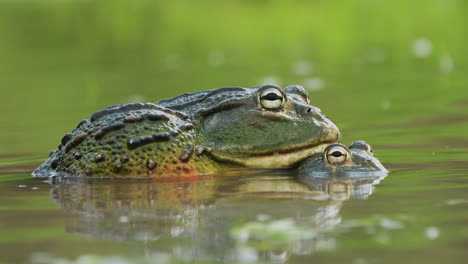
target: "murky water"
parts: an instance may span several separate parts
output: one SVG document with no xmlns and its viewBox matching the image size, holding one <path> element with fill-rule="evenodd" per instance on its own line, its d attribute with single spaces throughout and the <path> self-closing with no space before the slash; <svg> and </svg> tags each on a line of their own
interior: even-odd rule
<svg viewBox="0 0 468 264">
<path fill-rule="evenodd" d="M 225 177 L 218 175 L 198 181 L 182 182 L 120 181 L 69 181 L 53 184 L 29 178 L 30 166 L 17 167 L 14 175 L 2 175 L 0 203 L 2 258 L 10 263 L 58 263 L 63 258 L 80 263 L 93 260 L 103 263 L 114 261 L 149 263 L 197 262 L 201 263 L 224 262 L 308 263 L 312 261 L 339 263 L 392 263 L 396 261 L 415 261 L 419 263 L 439 263 L 443 261 L 462 263 L 466 256 L 468 229 L 465 224 L 468 214 L 468 187 L 467 162 L 455 157 L 466 156 L 466 148 L 440 147 L 412 147 L 396 149 L 380 149 L 379 156 L 389 161 L 396 151 L 409 162 L 386 163 L 392 172 L 388 177 L 359 180 L 302 178 L 289 171 L 252 173 L 244 172 L 237 176 Z M 411 162 L 413 155 L 420 155 L 419 161 Z"/>
<path fill-rule="evenodd" d="M 227 4 L 199 1 L 196 5 L 186 1 L 115 1 L 118 6 L 90 1 L 5 1 L 0 3 L 0 86 L 2 90 L 0 111 L 0 263 L 344 263 L 361 264 L 384 263 L 465 263 L 468 256 L 468 94 L 466 41 L 468 34 L 466 24 L 467 5 L 462 1 L 448 0 L 410 1 L 350 1 L 346 4 L 335 1 L 298 1 L 289 7 L 280 1 L 238 1 Z M 225 86 L 254 86 L 266 83 L 303 84 L 311 96 L 311 103 L 321 108 L 342 130 L 344 144 L 363 138 L 373 146 L 377 156 L 391 172 L 387 177 L 368 179 L 319 179 L 298 176 L 295 171 L 241 171 L 234 176 L 214 175 L 198 181 L 175 182 L 127 181 L 65 181 L 53 184 L 28 176 L 58 143 L 61 137 L 93 112 L 109 105 L 131 102 L 152 102 L 182 93 Z"/>
</svg>

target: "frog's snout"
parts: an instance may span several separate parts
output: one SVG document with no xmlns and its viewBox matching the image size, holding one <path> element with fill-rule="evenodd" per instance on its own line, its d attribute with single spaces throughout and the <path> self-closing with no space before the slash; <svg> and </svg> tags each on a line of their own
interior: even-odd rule
<svg viewBox="0 0 468 264">
<path fill-rule="evenodd" d="M 307 116 L 316 117 L 321 115 L 321 111 L 319 108 L 306 104 L 297 104 L 296 107 L 296 111 L 299 115 L 303 116 Z"/>
</svg>

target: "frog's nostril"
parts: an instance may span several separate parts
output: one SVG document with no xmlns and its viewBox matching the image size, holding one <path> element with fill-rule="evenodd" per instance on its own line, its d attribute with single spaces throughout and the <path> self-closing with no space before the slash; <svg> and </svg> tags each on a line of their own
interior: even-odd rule
<svg viewBox="0 0 468 264">
<path fill-rule="evenodd" d="M 308 108 L 306 112 L 307 113 L 311 113 L 312 112 L 312 108 Z"/>
</svg>

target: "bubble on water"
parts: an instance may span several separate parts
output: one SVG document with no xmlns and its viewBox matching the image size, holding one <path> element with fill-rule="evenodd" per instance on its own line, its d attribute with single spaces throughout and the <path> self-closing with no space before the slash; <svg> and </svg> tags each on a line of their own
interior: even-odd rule
<svg viewBox="0 0 468 264">
<path fill-rule="evenodd" d="M 272 250 L 268 252 L 269 257 L 269 261 L 273 262 L 274 263 L 285 263 L 289 257 L 289 251 L 285 250 Z"/>
<path fill-rule="evenodd" d="M 268 227 L 268 231 L 273 232 L 284 232 L 289 230 L 293 227 L 294 223 L 294 220 L 290 218 L 285 218 L 287 219 L 282 219 L 271 222 Z"/>
<path fill-rule="evenodd" d="M 157 253 L 152 253 L 149 258 L 149 262 L 152 263 L 164 264 L 165 263 L 171 263 L 171 258 L 170 254 L 162 252 L 155 252 Z"/>
<path fill-rule="evenodd" d="M 307 75 L 313 72 L 313 65 L 311 62 L 307 61 L 298 61 L 293 65 L 292 69 L 293 73 L 294 73 L 297 75 Z"/>
<path fill-rule="evenodd" d="M 436 227 L 427 227 L 424 232 L 426 237 L 431 240 L 437 239 L 439 237 L 440 233 L 439 229 Z"/>
<path fill-rule="evenodd" d="M 19 185 L 16 187 L 20 188 L 24 188 L 28 186 L 26 185 Z"/>
<path fill-rule="evenodd" d="M 279 86 L 281 86 L 281 81 L 278 77 L 272 76 L 267 76 L 259 79 L 258 83 L 261 85 L 265 85 L 269 84 Z"/>
<path fill-rule="evenodd" d="M 38 190 L 40 188 L 38 187 L 33 187 L 30 189 L 34 190 Z"/>
<path fill-rule="evenodd" d="M 388 100 L 382 100 L 380 104 L 381 109 L 385 111 L 389 109 L 390 109 L 391 105 L 391 102 Z"/>
<path fill-rule="evenodd" d="M 143 232 L 137 232 L 134 236 L 135 240 L 139 241 L 143 241 L 156 240 L 160 238 L 156 236 L 149 232 L 145 232 L 141 231 Z"/>
<path fill-rule="evenodd" d="M 140 94 L 134 94 L 127 97 L 127 103 L 141 103 L 145 101 L 145 96 L 144 96 Z"/>
<path fill-rule="evenodd" d="M 261 222 L 267 221 L 271 219 L 271 216 L 267 214 L 258 214 L 256 217 L 258 221 L 263 221 Z"/>
<path fill-rule="evenodd" d="M 333 238 L 324 238 L 322 239 L 318 239 L 316 242 L 316 250 L 322 252 L 330 252 L 335 251 L 337 247 L 336 242 L 337 241 Z"/>
<path fill-rule="evenodd" d="M 388 232 L 379 232 L 381 233 L 376 233 L 374 236 L 375 241 L 381 244 L 387 244 L 389 243 L 391 239 L 390 238 L 390 234 L 389 236 Z"/>
<path fill-rule="evenodd" d="M 441 72 L 444 73 L 448 73 L 452 72 L 454 67 L 454 63 L 452 57 L 449 55 L 443 55 L 445 56 L 441 56 L 439 60 L 439 67 Z"/>
<path fill-rule="evenodd" d="M 169 254 L 165 253 L 153 253 L 144 257 L 132 258 L 128 258 L 120 256 L 101 256 L 89 254 L 80 255 L 75 259 L 71 259 L 61 258 L 45 253 L 39 252 L 41 253 L 33 253 L 30 259 L 30 263 L 45 264 L 64 264 L 68 263 L 81 264 L 97 263 L 106 264 L 120 264 L 143 263 L 159 263 L 163 264 L 168 263 L 172 263 Z"/>
<path fill-rule="evenodd" d="M 404 227 L 404 225 L 403 223 L 398 221 L 385 218 L 383 219 L 381 219 L 379 223 L 381 227 L 385 228 L 386 229 L 400 229 Z"/>
<path fill-rule="evenodd" d="M 34 252 L 36 253 L 32 253 L 30 259 L 31 263 L 44 264 L 42 263 L 46 264 L 53 263 L 53 258 L 49 253 L 43 252 Z"/>
<path fill-rule="evenodd" d="M 248 241 L 250 237 L 250 232 L 246 229 L 241 229 L 243 230 L 239 230 L 234 234 L 233 234 L 238 241 L 240 242 L 244 242 L 244 243 Z"/>
<path fill-rule="evenodd" d="M 134 263 L 134 262 L 128 259 L 126 259 L 122 257 L 115 256 L 112 256 L 108 257 L 104 257 L 100 262 L 98 257 L 96 262 L 83 262 L 83 264 L 86 263 L 86 264 L 93 263 L 112 264 L 130 264 Z"/>
<path fill-rule="evenodd" d="M 450 206 L 456 205 L 468 203 L 468 200 L 464 199 L 450 199 L 452 200 L 448 200 L 444 203 L 447 205 L 452 205 Z"/>
<path fill-rule="evenodd" d="M 170 233 L 171 231 L 171 236 L 173 237 L 177 237 L 181 235 L 183 233 L 184 229 L 180 227 L 176 226 L 177 227 L 172 227 Z"/>
<path fill-rule="evenodd" d="M 245 263 L 254 262 L 258 261 L 259 257 L 257 251 L 251 248 L 247 247 L 244 247 L 236 249 L 235 255 L 237 256 L 236 259 L 237 260 L 241 263 Z"/>
<path fill-rule="evenodd" d="M 325 86 L 325 82 L 322 78 L 316 77 L 312 77 L 314 78 L 308 78 L 304 80 L 303 84 L 304 88 L 310 91 L 317 91 L 322 90 Z"/>
<path fill-rule="evenodd" d="M 366 264 L 370 263 L 365 259 L 363 258 L 356 258 L 358 259 L 354 259 L 352 262 L 352 264 Z"/>
<path fill-rule="evenodd" d="M 80 264 L 95 263 L 99 261 L 100 263 L 102 260 L 103 259 L 99 257 L 94 255 L 81 255 L 73 262 L 76 264 Z M 64 263 L 66 263 L 65 261 Z"/>
<path fill-rule="evenodd" d="M 421 58 L 425 58 L 431 55 L 432 53 L 432 42 L 427 38 L 417 38 L 419 39 L 415 39 L 412 44 L 412 52 L 415 57 Z"/>
<path fill-rule="evenodd" d="M 213 50 L 208 56 L 208 61 L 209 65 L 214 66 L 216 67 L 224 64 L 225 62 L 225 58 L 224 53 L 219 50 Z"/>
<path fill-rule="evenodd" d="M 128 223 L 129 221 L 129 220 L 128 216 L 120 216 L 119 221 L 121 223 Z"/>
</svg>

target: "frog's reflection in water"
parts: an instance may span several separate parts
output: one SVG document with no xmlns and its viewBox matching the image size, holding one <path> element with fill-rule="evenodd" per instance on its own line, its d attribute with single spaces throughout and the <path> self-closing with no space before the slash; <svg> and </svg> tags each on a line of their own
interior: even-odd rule
<svg viewBox="0 0 468 264">
<path fill-rule="evenodd" d="M 250 261 L 270 261 L 281 262 L 286 260 L 292 255 L 307 255 L 319 251 L 334 251 L 336 244 L 332 231 L 342 220 L 339 212 L 345 200 L 352 199 L 366 199 L 372 192 L 374 187 L 384 176 L 359 179 L 330 177 L 324 178 L 308 177 L 296 178 L 286 175 L 257 175 L 237 177 L 212 177 L 190 182 L 166 182 L 119 180 L 64 180 L 51 188 L 51 196 L 69 216 L 66 226 L 68 232 L 81 234 L 96 239 L 143 241 L 147 251 L 167 254 L 174 260 Z"/>
</svg>

